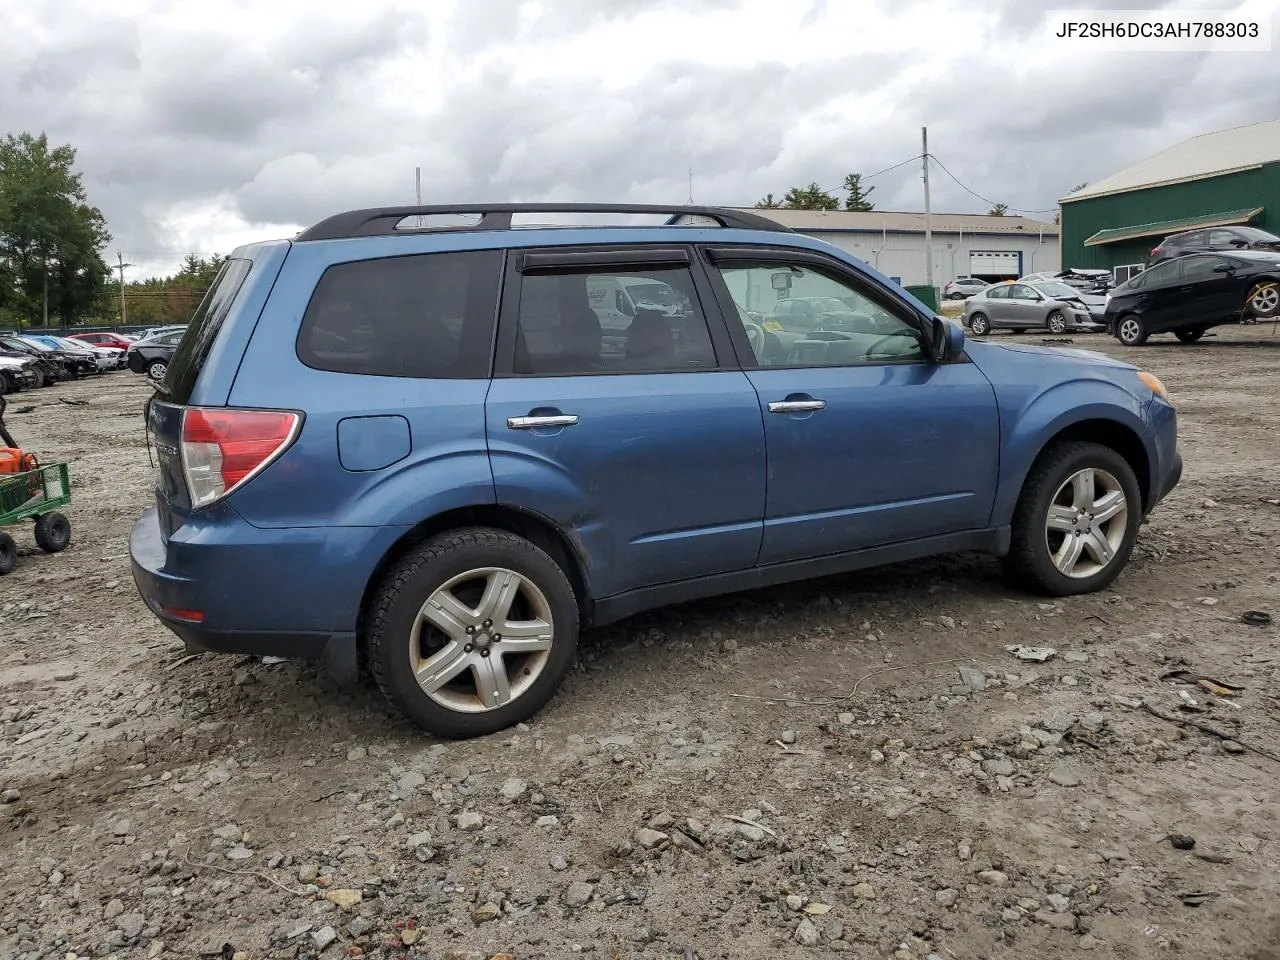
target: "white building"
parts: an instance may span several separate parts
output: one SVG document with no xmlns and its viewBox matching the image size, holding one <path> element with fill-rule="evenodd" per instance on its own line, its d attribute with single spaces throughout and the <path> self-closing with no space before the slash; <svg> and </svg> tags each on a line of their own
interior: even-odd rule
<svg viewBox="0 0 1280 960">
<path fill-rule="evenodd" d="M 1059 229 L 1056 225 L 1020 217 L 933 213 L 932 218 L 933 282 L 939 288 L 958 276 L 975 276 L 991 281 L 1016 278 L 1029 273 L 1060 269 Z M 741 208 L 769 218 L 796 231 L 823 240 L 859 258 L 904 285 L 926 284 L 924 213 L 879 211 L 863 212 Z"/>
</svg>

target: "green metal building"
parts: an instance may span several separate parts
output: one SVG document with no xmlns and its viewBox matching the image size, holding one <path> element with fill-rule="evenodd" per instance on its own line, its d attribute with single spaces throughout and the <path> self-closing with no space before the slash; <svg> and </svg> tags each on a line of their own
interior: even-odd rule
<svg viewBox="0 0 1280 960">
<path fill-rule="evenodd" d="M 1194 137 L 1060 199 L 1062 267 L 1111 269 L 1121 281 L 1144 267 L 1152 250 L 1164 236 L 1192 229 L 1247 224 L 1280 234 L 1280 120 L 1243 126 Z"/>
</svg>

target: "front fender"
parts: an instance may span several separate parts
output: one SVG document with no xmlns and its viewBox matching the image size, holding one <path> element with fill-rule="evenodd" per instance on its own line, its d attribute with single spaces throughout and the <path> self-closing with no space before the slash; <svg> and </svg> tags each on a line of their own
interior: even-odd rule
<svg viewBox="0 0 1280 960">
<path fill-rule="evenodd" d="M 1145 404 L 1133 394 L 1105 379 L 1088 377 L 1058 383 L 1039 393 L 1020 396 L 999 395 L 1003 442 L 1000 476 L 992 517 L 992 526 L 1009 525 L 1027 475 L 1036 459 L 1054 437 L 1075 424 L 1093 420 L 1105 420 L 1127 428 L 1141 443 L 1146 452 L 1149 476 L 1142 478 L 1153 489 L 1158 455 L 1152 435 L 1144 420 Z"/>
</svg>

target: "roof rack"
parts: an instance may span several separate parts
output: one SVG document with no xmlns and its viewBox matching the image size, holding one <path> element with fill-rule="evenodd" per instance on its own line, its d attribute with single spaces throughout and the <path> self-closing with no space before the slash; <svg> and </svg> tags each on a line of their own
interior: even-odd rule
<svg viewBox="0 0 1280 960">
<path fill-rule="evenodd" d="M 331 216 L 303 231 L 294 238 L 296 242 L 390 235 L 415 231 L 399 227 L 402 221 L 416 216 L 479 215 L 478 222 L 471 225 L 442 227 L 422 227 L 421 230 L 503 230 L 512 228 L 512 215 L 520 213 L 577 213 L 660 214 L 668 216 L 667 224 L 673 224 L 679 217 L 696 216 L 710 218 L 722 227 L 791 233 L 791 229 L 761 215 L 717 207 L 652 205 L 646 204 L 544 203 L 501 203 L 390 207 L 353 210 Z"/>
</svg>

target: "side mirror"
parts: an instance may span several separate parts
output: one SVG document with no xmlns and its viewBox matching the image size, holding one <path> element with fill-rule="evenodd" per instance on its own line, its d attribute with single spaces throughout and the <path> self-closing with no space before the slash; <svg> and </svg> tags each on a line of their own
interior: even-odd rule
<svg viewBox="0 0 1280 960">
<path fill-rule="evenodd" d="M 957 359 L 963 354 L 965 339 L 963 327 L 954 321 L 934 315 L 930 321 L 929 347 L 933 359 L 937 362 L 949 362 Z"/>
<path fill-rule="evenodd" d="M 1220 274 L 1231 274 L 1235 272 L 1235 268 L 1232 264 L 1224 263 L 1218 265 L 1213 268 L 1213 272 Z"/>
</svg>

